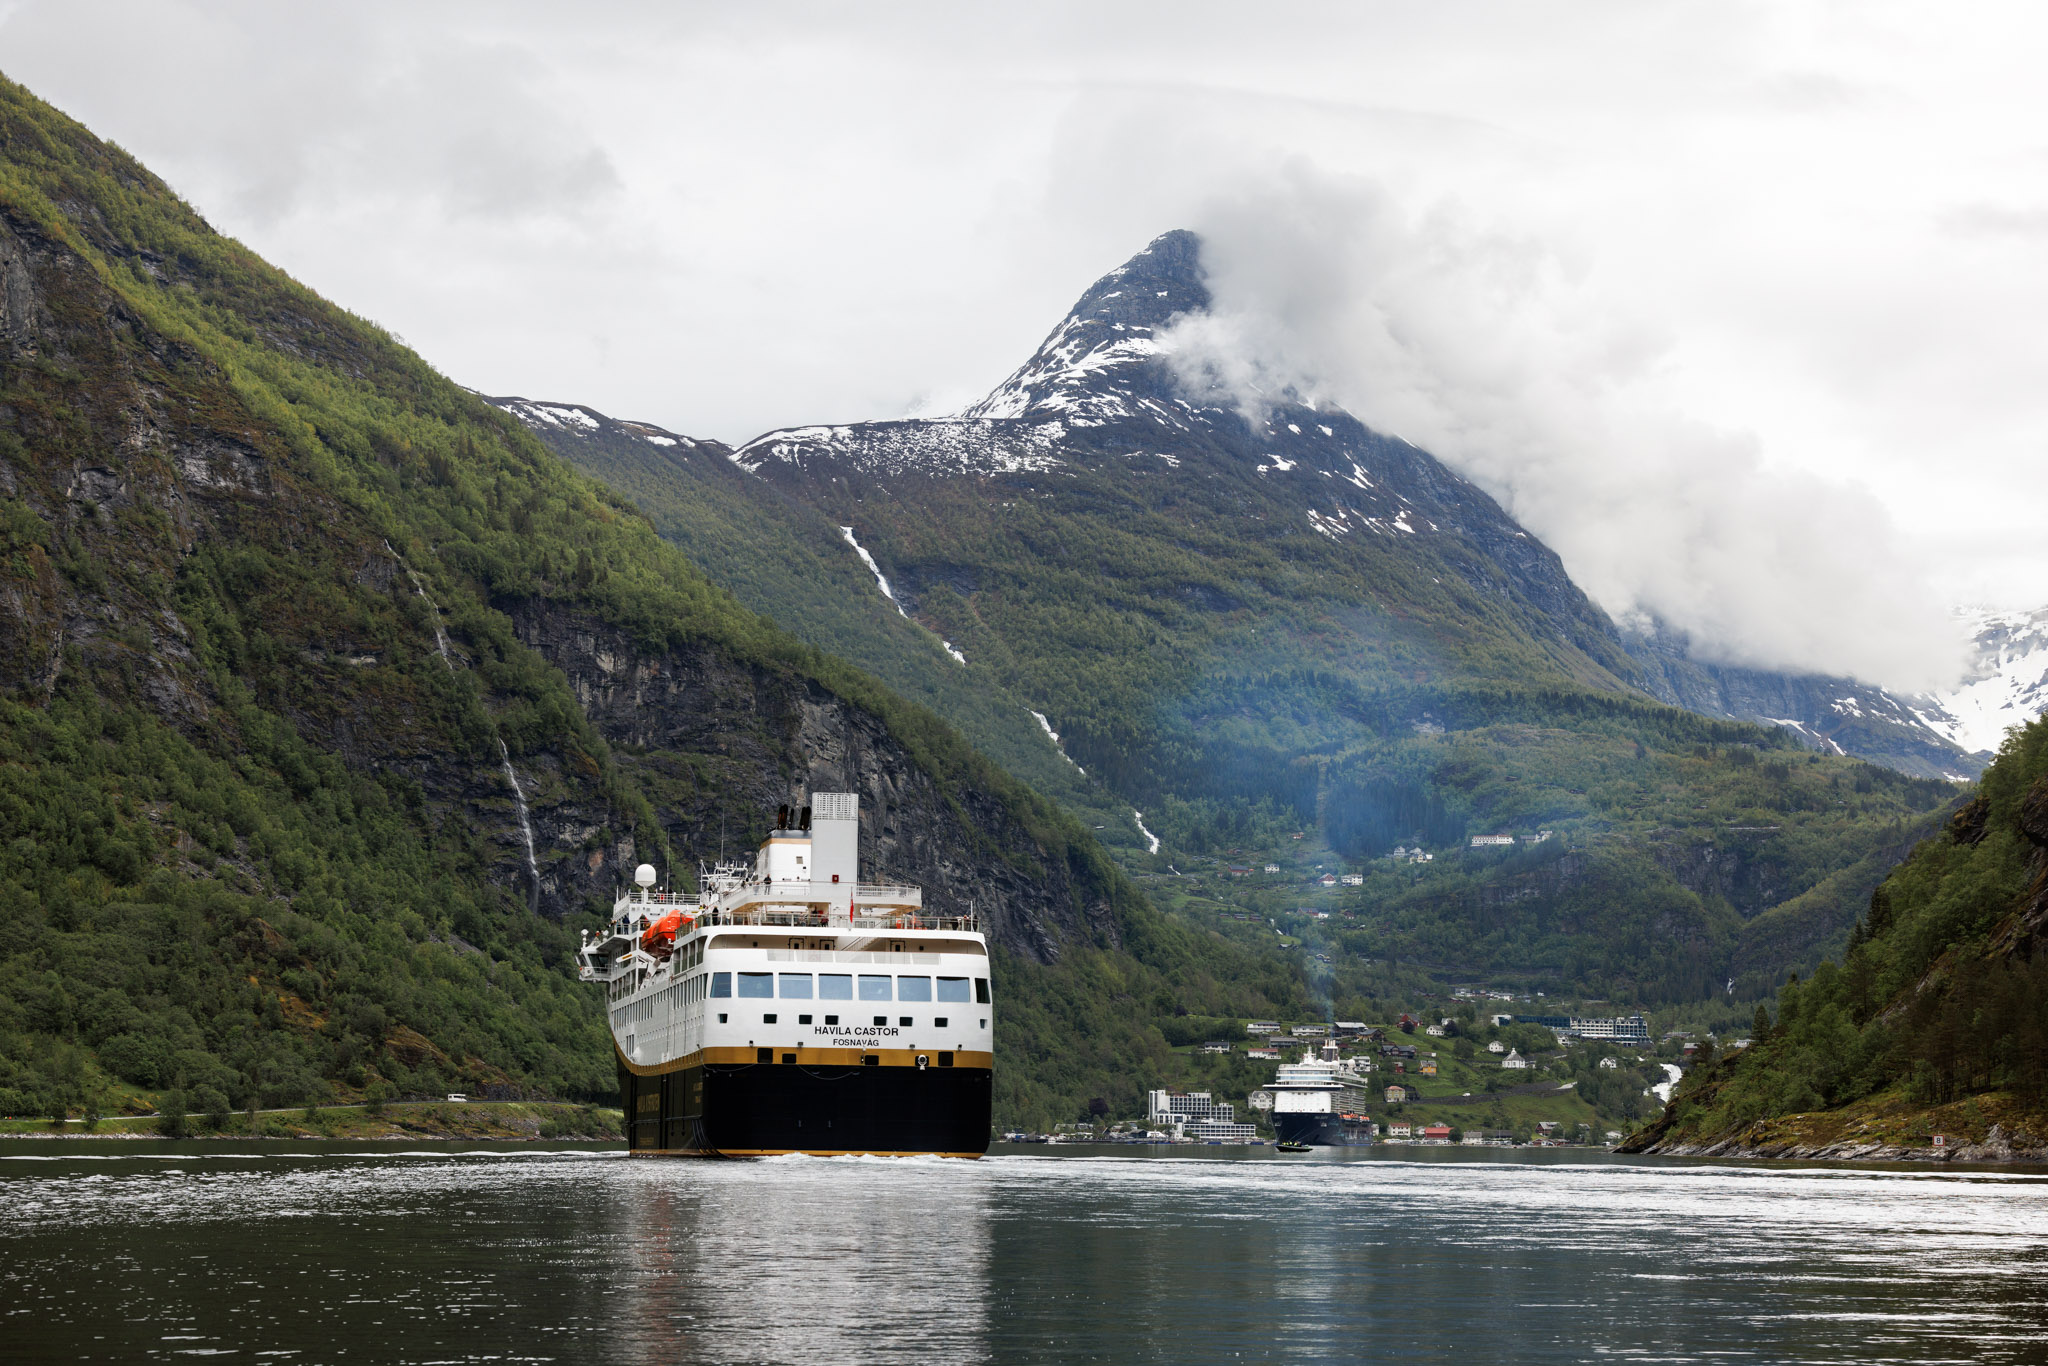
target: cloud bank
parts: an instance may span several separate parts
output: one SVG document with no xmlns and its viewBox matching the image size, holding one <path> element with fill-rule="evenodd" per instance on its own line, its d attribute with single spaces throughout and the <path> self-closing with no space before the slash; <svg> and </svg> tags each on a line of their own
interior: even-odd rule
<svg viewBox="0 0 2048 1366">
<path fill-rule="evenodd" d="M 1213 200 L 1198 217 L 1213 310 L 1184 320 L 1164 339 L 1192 387 L 1224 386 L 1251 413 L 1282 392 L 1345 408 L 1373 427 L 1424 447 L 1497 497 L 1515 517 L 1557 551 L 1575 580 L 1623 625 L 1661 624 L 1690 636 L 1694 656 L 1714 662 L 1851 676 L 1898 689 L 1920 690 L 1952 683 L 1962 667 L 1962 642 L 1922 560 L 1877 499 L 1854 485 L 1771 465 L 1753 435 L 1719 428 L 1686 412 L 1669 383 L 1670 340 L 1609 299 L 1567 247 L 1479 222 L 1450 202 L 1413 210 L 1371 181 L 1334 179 L 1298 163 Z"/>
</svg>

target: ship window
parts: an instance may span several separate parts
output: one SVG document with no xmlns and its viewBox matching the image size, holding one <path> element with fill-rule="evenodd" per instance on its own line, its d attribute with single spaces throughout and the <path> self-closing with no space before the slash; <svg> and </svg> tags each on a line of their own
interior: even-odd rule
<svg viewBox="0 0 2048 1366">
<path fill-rule="evenodd" d="M 813 992 L 812 975 L 807 973 L 784 973 L 779 975 L 779 996 L 785 999 L 811 999 Z"/>
<path fill-rule="evenodd" d="M 711 975 L 711 986 L 710 995 L 715 998 L 726 998 L 732 995 L 731 972 L 716 972 Z"/>
<path fill-rule="evenodd" d="M 873 1053 L 863 1054 L 862 1063 L 865 1066 L 879 1066 L 881 1061 L 879 1057 Z"/>
<path fill-rule="evenodd" d="M 936 1065 L 943 1068 L 951 1068 L 954 1064 L 954 1054 L 950 1052 L 941 1052 L 936 1055 Z"/>
<path fill-rule="evenodd" d="M 738 995 L 742 998 L 767 998 L 773 996 L 773 974 L 743 972 L 738 974 Z"/>
<path fill-rule="evenodd" d="M 906 1028 L 911 1027 L 913 1023 L 912 1017 L 907 1016 L 903 1016 L 898 1018 L 900 1026 Z"/>
<path fill-rule="evenodd" d="M 957 1002 L 964 1003 L 969 1000 L 968 989 L 968 979 L 964 977 L 939 977 L 937 981 L 937 999 L 942 1002 Z"/>
<path fill-rule="evenodd" d="M 942 1029 L 948 1027 L 948 1017 L 935 1017 L 934 1022 L 935 1027 Z"/>
<path fill-rule="evenodd" d="M 986 979 L 976 978 L 976 998 L 977 1003 L 985 1004 L 990 1003 L 991 999 L 989 981 Z"/>
<path fill-rule="evenodd" d="M 887 1001 L 892 999 L 890 977 L 882 975 L 864 975 L 859 976 L 859 999 L 866 1001 Z"/>
<path fill-rule="evenodd" d="M 825 1024 L 828 1026 L 836 1026 L 839 1022 L 839 1017 L 835 1014 L 828 1014 L 825 1018 Z"/>
<path fill-rule="evenodd" d="M 908 1002 L 925 1002 L 931 1000 L 931 978 L 923 976 L 902 976 L 897 979 L 897 1000 Z"/>
<path fill-rule="evenodd" d="M 797 1060 L 795 1053 L 786 1053 L 782 1055 L 782 1063 L 793 1065 Z"/>
<path fill-rule="evenodd" d="M 763 1014 L 763 1024 L 774 1024 L 778 1022 L 778 1017 L 776 1013 L 771 1012 Z"/>
<path fill-rule="evenodd" d="M 853 980 L 851 974 L 820 974 L 818 980 L 818 995 L 820 999 L 843 1000 L 853 1000 Z"/>
<path fill-rule="evenodd" d="M 728 1022 L 728 1017 L 727 1013 L 719 1013 L 718 1017 L 718 1021 L 720 1024 L 724 1024 Z"/>
<path fill-rule="evenodd" d="M 887 1025 L 887 1017 L 884 1015 L 878 1015 L 873 1017 L 874 1026 L 883 1027 Z"/>
<path fill-rule="evenodd" d="M 757 1048 L 757 1062 L 764 1064 L 772 1063 L 773 1059 L 773 1050 L 770 1048 Z"/>
</svg>

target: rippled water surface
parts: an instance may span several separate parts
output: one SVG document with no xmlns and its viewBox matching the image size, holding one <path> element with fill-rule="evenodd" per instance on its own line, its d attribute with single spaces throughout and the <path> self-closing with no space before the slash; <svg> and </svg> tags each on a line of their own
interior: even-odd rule
<svg viewBox="0 0 2048 1366">
<path fill-rule="evenodd" d="M 1600 1158 L 1390 1150 L 1297 1158 L 1028 1149 L 977 1162 L 787 1159 L 745 1163 L 629 1160 L 608 1152 L 312 1146 L 294 1150 L 75 1142 L 0 1146 L 0 1360 L 132 1360 L 207 1353 L 278 1362 L 1147 1362 L 1388 1360 L 1421 1363 L 1643 1361 L 2048 1362 L 2048 1176 L 2023 1172 L 1933 1173 L 1634 1162 Z"/>
</svg>

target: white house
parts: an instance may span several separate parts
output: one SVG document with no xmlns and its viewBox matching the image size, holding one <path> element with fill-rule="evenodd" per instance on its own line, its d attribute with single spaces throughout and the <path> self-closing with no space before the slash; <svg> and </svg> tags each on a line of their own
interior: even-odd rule
<svg viewBox="0 0 2048 1366">
<path fill-rule="evenodd" d="M 1470 838 L 1470 847 L 1477 848 L 1500 847 L 1512 847 L 1516 841 L 1513 835 L 1495 834 L 1493 835 L 1475 835 Z"/>
<path fill-rule="evenodd" d="M 1517 1070 L 1527 1070 L 1531 1064 L 1516 1051 L 1510 1051 L 1503 1060 L 1501 1065 L 1504 1069 Z"/>
<path fill-rule="evenodd" d="M 1611 1056 L 1600 1059 L 1597 1066 L 1602 1069 L 1617 1069 L 1619 1064 L 1617 1059 Z"/>
<path fill-rule="evenodd" d="M 1504 1044 L 1497 1040 L 1487 1043 L 1487 1050 L 1491 1053 L 1497 1055 L 1504 1053 L 1506 1049 Z"/>
<path fill-rule="evenodd" d="M 1362 886 L 1364 879 L 1363 874 L 1345 874 L 1340 878 L 1342 885 L 1349 886 Z"/>
<path fill-rule="evenodd" d="M 1425 1034 L 1434 1037 L 1445 1037 L 1445 1030 L 1442 1025 L 1431 1025 L 1426 1027 Z"/>
</svg>

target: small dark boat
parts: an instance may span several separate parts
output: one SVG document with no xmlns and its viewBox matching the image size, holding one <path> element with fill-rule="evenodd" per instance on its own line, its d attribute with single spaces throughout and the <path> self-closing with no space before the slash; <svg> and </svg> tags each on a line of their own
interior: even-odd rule
<svg viewBox="0 0 2048 1366">
<path fill-rule="evenodd" d="M 1282 1141 L 1275 1145 L 1277 1151 L 1289 1153 L 1304 1153 L 1314 1151 L 1312 1145 L 1298 1142 Z"/>
</svg>

